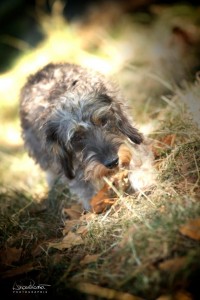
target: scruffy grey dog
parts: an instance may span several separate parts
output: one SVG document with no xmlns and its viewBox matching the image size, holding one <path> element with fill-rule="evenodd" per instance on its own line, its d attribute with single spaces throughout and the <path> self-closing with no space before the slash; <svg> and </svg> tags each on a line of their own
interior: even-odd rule
<svg viewBox="0 0 200 300">
<path fill-rule="evenodd" d="M 143 142 L 143 137 L 136 128 L 133 127 L 131 119 L 128 114 L 124 100 L 120 95 L 119 91 L 103 76 L 97 73 L 77 65 L 67 63 L 49 64 L 35 74 L 30 76 L 27 81 L 21 92 L 20 103 L 20 114 L 23 137 L 29 153 L 47 174 L 48 183 L 50 187 L 59 176 L 61 181 L 67 184 L 71 192 L 76 195 L 86 209 L 90 208 L 90 199 L 97 192 L 101 185 L 102 178 L 117 168 L 119 164 L 118 152 L 121 145 L 125 144 L 134 149 Z"/>
</svg>

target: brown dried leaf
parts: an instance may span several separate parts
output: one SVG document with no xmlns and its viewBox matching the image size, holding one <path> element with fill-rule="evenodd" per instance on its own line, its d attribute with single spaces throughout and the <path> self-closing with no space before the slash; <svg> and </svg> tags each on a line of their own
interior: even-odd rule
<svg viewBox="0 0 200 300">
<path fill-rule="evenodd" d="M 63 254 L 56 252 L 58 253 L 56 253 L 52 256 L 51 257 L 51 262 L 53 265 L 57 265 L 62 261 L 63 257 L 65 254 L 61 253 Z"/>
<path fill-rule="evenodd" d="M 108 193 L 109 195 L 109 187 L 106 183 L 103 188 L 94 196 L 92 198 L 90 203 L 92 208 L 93 212 L 98 213 L 103 213 L 101 212 L 105 211 L 114 203 L 112 199 L 110 199 Z"/>
<path fill-rule="evenodd" d="M 63 213 L 67 215 L 67 217 L 69 217 L 71 219 L 79 219 L 81 215 L 83 210 L 82 211 L 82 206 L 80 205 L 72 205 L 71 208 L 65 208 L 63 209 Z"/>
<path fill-rule="evenodd" d="M 79 227 L 76 231 L 77 234 L 85 235 L 88 231 L 88 230 L 87 226 L 83 225 Z"/>
<path fill-rule="evenodd" d="M 186 257 L 178 257 L 176 258 L 170 259 L 163 262 L 159 264 L 159 268 L 162 270 L 166 271 L 170 271 L 175 272 L 179 270 L 185 265 L 186 261 Z"/>
<path fill-rule="evenodd" d="M 87 294 L 96 296 L 101 298 L 119 300 L 142 300 L 142 298 L 132 295 L 132 294 L 120 292 L 113 289 L 106 288 L 89 283 L 79 283 L 76 287 L 76 289 L 82 292 Z"/>
<path fill-rule="evenodd" d="M 176 135 L 174 134 L 170 134 L 172 135 L 168 135 L 163 138 L 162 141 L 165 145 L 172 146 L 173 146 L 176 138 Z"/>
<path fill-rule="evenodd" d="M 192 239 L 196 240 L 200 240 L 200 218 L 198 218 L 196 219 L 190 220 L 189 222 L 184 225 L 182 225 L 179 229 L 179 230 L 181 234 L 186 236 Z"/>
<path fill-rule="evenodd" d="M 65 226 L 63 230 L 63 235 L 65 235 L 70 231 L 77 225 L 81 222 L 77 219 L 72 219 L 74 220 L 69 220 L 65 221 Z"/>
<path fill-rule="evenodd" d="M 111 177 L 112 182 L 115 184 L 119 184 L 119 182 L 126 180 L 128 176 L 129 172 L 129 170 L 122 170 L 124 169 L 120 170 L 115 174 Z"/>
<path fill-rule="evenodd" d="M 83 221 L 90 221 L 96 218 L 96 214 L 91 212 L 89 212 L 85 214 L 80 217 L 80 220 Z"/>
<path fill-rule="evenodd" d="M 158 141 L 155 141 L 151 146 L 153 153 L 155 157 L 155 158 L 159 157 L 162 151 L 170 147 L 173 147 L 176 137 L 176 135 L 174 134 L 169 135 L 165 136 Z"/>
<path fill-rule="evenodd" d="M 94 213 L 101 213 L 105 211 L 109 208 L 116 202 L 117 198 L 115 193 L 110 185 L 106 183 L 103 187 L 97 194 L 93 196 L 90 202 L 92 209 Z M 110 183 L 118 190 L 126 191 L 129 186 L 129 182 L 128 175 L 129 171 L 119 168 L 119 169 L 116 173 L 112 174 L 109 178 Z"/>
<path fill-rule="evenodd" d="M 93 209 L 93 213 L 94 212 L 98 214 L 104 212 L 110 208 L 114 203 L 116 200 L 116 198 L 111 199 L 109 198 L 104 198 L 106 199 L 102 199 L 97 201 L 96 202 L 95 204 L 93 199 L 92 211 Z"/>
<path fill-rule="evenodd" d="M 90 264 L 88 263 L 96 262 L 99 257 L 99 254 L 91 255 L 89 255 L 89 254 L 85 256 L 80 262 L 81 265 Z"/>
<path fill-rule="evenodd" d="M 35 265 L 31 262 L 11 270 L 5 272 L 2 277 L 5 278 L 12 277 L 26 273 L 27 273 L 33 270 L 37 270 L 41 268 L 41 266 L 37 265 Z"/>
<path fill-rule="evenodd" d="M 172 300 L 172 296 L 168 295 L 162 295 L 157 298 L 155 299 L 158 300 Z"/>
<path fill-rule="evenodd" d="M 164 295 L 160 296 L 155 300 L 191 300 L 193 299 L 191 295 L 188 292 L 184 291 L 179 291 L 174 294 L 172 295 Z"/>
<path fill-rule="evenodd" d="M 180 291 L 176 292 L 175 296 L 175 300 L 192 300 L 193 299 L 192 295 L 185 291 Z"/>
<path fill-rule="evenodd" d="M 13 248 L 8 248 L 2 251 L 1 250 L 0 257 L 1 255 L 1 260 L 2 264 L 8 265 L 12 265 L 13 261 L 14 262 L 20 261 L 19 260 L 21 256 L 22 250 L 22 248 L 21 248 L 11 247 Z"/>
<path fill-rule="evenodd" d="M 80 245 L 84 243 L 81 237 L 81 236 L 78 235 L 72 232 L 69 232 L 63 239 L 62 241 L 53 243 L 54 242 L 49 243 L 49 247 L 51 247 L 60 250 L 71 248 L 77 245 Z"/>
</svg>

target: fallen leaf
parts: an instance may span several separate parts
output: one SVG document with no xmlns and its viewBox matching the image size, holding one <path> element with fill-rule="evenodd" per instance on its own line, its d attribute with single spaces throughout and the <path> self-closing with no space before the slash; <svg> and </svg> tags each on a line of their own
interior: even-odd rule
<svg viewBox="0 0 200 300">
<path fill-rule="evenodd" d="M 173 146 L 176 138 L 176 135 L 174 134 L 170 134 L 172 135 L 168 135 L 163 138 L 162 141 L 165 145 L 172 146 Z"/>
<path fill-rule="evenodd" d="M 151 148 L 152 151 L 155 157 L 155 158 L 159 157 L 163 150 L 165 150 L 169 148 L 169 147 L 173 147 L 173 146 L 175 142 L 176 136 L 175 134 L 170 134 L 172 135 L 168 135 L 161 138 L 160 140 L 154 141 L 154 143 L 152 143 Z"/>
<path fill-rule="evenodd" d="M 63 254 L 56 252 L 58 253 L 56 253 L 52 256 L 51 257 L 51 263 L 56 266 L 57 265 L 61 262 L 65 254 Z"/>
<path fill-rule="evenodd" d="M 109 208 L 113 203 L 112 199 L 109 198 L 109 187 L 106 183 L 103 188 L 94 196 L 92 198 L 90 202 L 91 207 L 93 211 L 93 212 L 97 213 L 101 213 Z"/>
<path fill-rule="evenodd" d="M 90 221 L 96 218 L 96 214 L 91 212 L 87 212 L 87 213 L 83 215 L 80 217 L 80 221 Z"/>
<path fill-rule="evenodd" d="M 171 295 L 162 295 L 157 298 L 155 299 L 158 300 L 173 300 Z"/>
<path fill-rule="evenodd" d="M 75 246 L 80 245 L 84 243 L 81 237 L 81 236 L 78 235 L 72 232 L 70 232 L 61 240 L 63 241 L 57 242 L 53 242 L 49 243 L 49 247 L 51 247 L 60 250 L 71 248 Z"/>
<path fill-rule="evenodd" d="M 181 234 L 186 236 L 192 239 L 196 240 L 200 240 L 200 218 L 198 218 L 196 219 L 190 220 L 189 222 L 184 225 L 182 225 L 179 229 L 179 230 Z"/>
<path fill-rule="evenodd" d="M 76 289 L 82 292 L 87 294 L 96 296 L 101 298 L 119 300 L 142 300 L 142 298 L 132 295 L 132 294 L 120 292 L 113 289 L 106 288 L 89 283 L 79 283 L 76 287 Z"/>
<path fill-rule="evenodd" d="M 85 235 L 88 231 L 88 230 L 87 226 L 83 225 L 79 227 L 76 231 L 77 234 Z"/>
<path fill-rule="evenodd" d="M 21 266 L 8 271 L 4 272 L 2 276 L 3 278 L 7 278 L 12 277 L 26 273 L 27 273 L 33 270 L 37 270 L 41 269 L 41 266 L 39 265 L 33 265 L 35 264 L 31 262 Z"/>
<path fill-rule="evenodd" d="M 72 219 L 74 220 L 69 220 L 65 221 L 65 226 L 62 232 L 63 232 L 63 235 L 66 235 L 69 231 L 73 230 L 74 227 L 80 223 L 81 222 L 77 219 Z"/>
<path fill-rule="evenodd" d="M 128 177 L 129 171 L 125 169 L 121 168 L 119 168 L 117 172 L 109 176 L 108 181 L 102 188 L 98 193 L 93 196 L 90 202 L 91 207 L 93 211 L 93 212 L 98 214 L 103 212 L 110 208 L 116 201 L 118 199 L 116 196 L 116 192 L 113 190 L 119 190 L 125 192 L 130 187 L 130 183 Z"/>
<path fill-rule="evenodd" d="M 93 212 L 98 213 L 96 214 L 102 213 L 109 209 L 114 203 L 116 200 L 116 198 L 113 199 L 107 198 L 99 200 L 97 200 L 95 198 L 95 204 L 94 202 L 94 198 L 92 204 L 92 208 Z M 97 196 L 98 198 L 98 195 Z"/>
<path fill-rule="evenodd" d="M 193 299 L 192 295 L 185 291 L 180 291 L 176 292 L 175 296 L 175 300 L 192 300 Z"/>
<path fill-rule="evenodd" d="M 179 270 L 185 265 L 186 261 L 186 257 L 176 257 L 178 258 L 169 259 L 159 264 L 159 268 L 162 270 L 166 271 L 175 272 Z"/>
<path fill-rule="evenodd" d="M 73 205 L 69 208 L 64 208 L 62 212 L 69 218 L 72 219 L 79 219 L 81 215 L 83 210 L 81 205 Z"/>
<path fill-rule="evenodd" d="M 89 254 L 85 256 L 80 262 L 81 265 L 90 264 L 88 263 L 96 262 L 100 255 L 99 254 L 89 255 Z"/>
<path fill-rule="evenodd" d="M 19 261 L 20 258 L 22 253 L 22 248 L 21 248 L 11 247 L 13 248 L 8 248 L 2 251 L 1 251 L 0 255 L 1 253 L 1 262 L 5 265 L 12 265 L 13 262 L 15 262 Z"/>
<path fill-rule="evenodd" d="M 158 300 L 193 300 L 192 295 L 185 291 L 179 291 L 174 294 L 172 295 L 162 295 L 155 299 Z"/>
</svg>

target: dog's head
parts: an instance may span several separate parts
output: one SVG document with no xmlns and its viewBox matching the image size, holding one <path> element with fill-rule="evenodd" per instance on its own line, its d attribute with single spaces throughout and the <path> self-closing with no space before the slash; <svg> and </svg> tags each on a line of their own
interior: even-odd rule
<svg viewBox="0 0 200 300">
<path fill-rule="evenodd" d="M 76 170 L 74 170 L 74 165 L 80 165 L 84 168 L 85 180 L 96 179 L 106 175 L 111 172 L 118 166 L 119 159 L 118 154 L 119 147 L 127 140 L 139 145 L 143 139 L 142 135 L 131 124 L 125 112 L 122 104 L 118 101 L 114 100 L 108 95 L 101 93 L 97 93 L 94 98 L 94 92 L 86 97 L 81 96 L 77 101 L 72 96 L 62 101 L 54 110 L 52 114 L 47 121 L 44 128 L 48 147 L 53 151 L 60 163 L 62 169 L 67 177 L 71 179 L 75 177 Z"/>
</svg>

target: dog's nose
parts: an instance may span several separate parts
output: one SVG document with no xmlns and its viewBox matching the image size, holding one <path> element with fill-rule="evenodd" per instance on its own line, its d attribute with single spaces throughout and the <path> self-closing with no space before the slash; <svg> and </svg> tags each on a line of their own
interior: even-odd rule
<svg viewBox="0 0 200 300">
<path fill-rule="evenodd" d="M 110 169 L 115 168 L 118 164 L 119 160 L 118 156 L 117 158 L 114 158 L 106 161 L 105 166 Z"/>
</svg>

